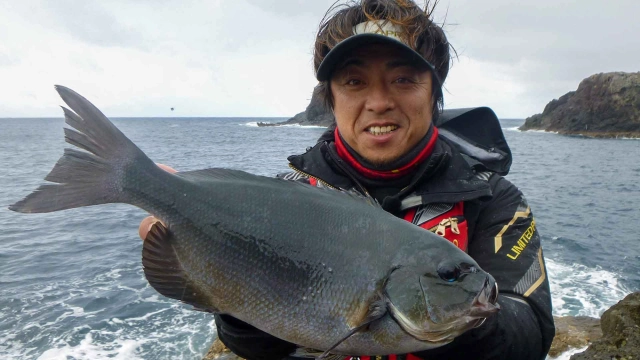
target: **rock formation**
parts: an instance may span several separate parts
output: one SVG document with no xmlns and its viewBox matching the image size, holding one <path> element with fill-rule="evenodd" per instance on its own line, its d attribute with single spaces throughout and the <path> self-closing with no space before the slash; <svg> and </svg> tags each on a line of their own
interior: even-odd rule
<svg viewBox="0 0 640 360">
<path fill-rule="evenodd" d="M 208 352 L 204 357 L 203 360 L 245 360 L 238 356 L 233 353 L 216 337 L 211 347 Z"/>
<path fill-rule="evenodd" d="M 601 318 L 602 338 L 592 343 L 587 350 L 581 353 L 571 356 L 570 360 L 599 360 L 622 359 L 640 359 L 640 291 L 631 294 L 603 313 Z"/>
<path fill-rule="evenodd" d="M 325 105 L 318 93 L 318 88 L 314 88 L 311 100 L 305 111 L 299 113 L 287 121 L 273 124 L 269 123 L 258 123 L 258 126 L 276 126 L 298 124 L 307 126 L 311 125 L 316 126 L 323 126 L 328 127 L 334 122 L 334 118 L 333 114 Z"/>
<path fill-rule="evenodd" d="M 640 72 L 634 73 L 613 72 L 593 75 L 585 79 L 579 84 L 578 89 L 553 100 L 547 104 L 542 114 L 537 114 L 526 119 L 520 130 L 539 130 L 552 131 L 564 134 L 577 134 L 595 137 L 640 137 Z"/>
<path fill-rule="evenodd" d="M 583 316 L 566 316 L 562 317 L 554 317 L 554 321 L 556 328 L 556 333 L 548 355 L 552 357 L 557 357 L 561 354 L 571 349 L 578 349 L 583 348 L 602 337 L 602 331 L 600 327 L 600 319 Z"/>
</svg>

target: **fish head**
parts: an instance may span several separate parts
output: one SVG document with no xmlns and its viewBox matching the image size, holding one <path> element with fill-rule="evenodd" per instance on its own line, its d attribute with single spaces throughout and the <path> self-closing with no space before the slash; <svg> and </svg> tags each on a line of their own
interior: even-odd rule
<svg viewBox="0 0 640 360">
<path fill-rule="evenodd" d="M 389 275 L 385 288 L 385 294 L 390 314 L 403 330 L 419 340 L 444 344 L 450 342 L 457 336 L 472 328 L 480 326 L 488 316 L 500 310 L 497 301 L 498 293 L 497 284 L 491 275 L 483 271 L 471 258 L 464 261 L 444 260 L 437 264 L 415 265 L 397 268 Z"/>
</svg>

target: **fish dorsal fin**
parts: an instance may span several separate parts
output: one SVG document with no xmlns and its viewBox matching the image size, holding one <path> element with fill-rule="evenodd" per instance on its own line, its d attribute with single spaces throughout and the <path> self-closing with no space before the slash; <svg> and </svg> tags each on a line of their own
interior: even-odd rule
<svg viewBox="0 0 640 360">
<path fill-rule="evenodd" d="M 285 186 L 298 187 L 304 187 L 317 189 L 319 191 L 338 193 L 351 198 L 357 201 L 360 201 L 374 207 L 381 208 L 380 204 L 371 196 L 364 195 L 354 190 L 347 190 L 331 188 L 326 186 L 318 187 L 299 181 L 287 180 L 280 178 L 274 178 L 261 176 L 238 170 L 219 168 L 211 168 L 191 171 L 179 172 L 174 174 L 188 180 L 197 182 L 211 180 L 234 180 L 238 181 L 249 180 L 254 180 L 258 177 L 263 181 L 283 182 L 289 184 Z"/>
<path fill-rule="evenodd" d="M 144 241 L 142 253 L 142 262 L 145 275 L 150 285 L 161 294 L 167 297 L 175 299 L 194 306 L 197 310 L 211 312 L 217 312 L 217 310 L 207 305 L 207 300 L 202 291 L 196 287 L 194 283 L 189 279 L 181 264 L 173 247 L 173 233 L 160 223 L 156 222 L 151 228 Z"/>
</svg>

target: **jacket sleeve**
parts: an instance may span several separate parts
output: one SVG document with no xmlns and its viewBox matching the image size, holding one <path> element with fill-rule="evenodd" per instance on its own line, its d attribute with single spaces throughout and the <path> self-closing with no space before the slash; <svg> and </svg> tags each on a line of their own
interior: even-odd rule
<svg viewBox="0 0 640 360">
<path fill-rule="evenodd" d="M 489 273 L 495 278 L 499 288 L 498 302 L 501 308 L 497 314 L 489 318 L 481 327 L 471 330 L 455 339 L 452 343 L 440 348 L 415 354 L 424 359 L 475 359 L 479 360 L 498 359 L 545 360 L 555 333 L 552 311 L 549 283 L 539 236 L 532 213 L 522 193 L 512 184 L 501 176 L 495 175 L 489 179 L 493 189 L 493 196 L 490 201 L 474 204 L 471 210 L 477 214 L 477 220 L 472 225 L 468 253 L 477 261 L 481 268 Z"/>
</svg>

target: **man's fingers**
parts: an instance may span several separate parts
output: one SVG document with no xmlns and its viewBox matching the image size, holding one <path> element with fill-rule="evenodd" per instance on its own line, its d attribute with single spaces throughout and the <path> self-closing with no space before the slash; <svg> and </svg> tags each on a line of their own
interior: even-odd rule
<svg viewBox="0 0 640 360">
<path fill-rule="evenodd" d="M 166 227 L 161 221 L 153 216 L 148 216 L 141 221 L 139 228 L 139 235 L 143 242 L 146 238 L 151 228 L 155 223 L 159 222 Z M 169 166 L 159 163 L 155 163 L 158 167 L 170 173 L 177 173 L 178 171 Z"/>
<path fill-rule="evenodd" d="M 158 163 L 156 163 L 157 166 L 166 171 L 170 173 L 177 173 L 178 171 L 167 165 L 162 164 Z"/>
<path fill-rule="evenodd" d="M 167 226 L 158 219 L 153 216 L 148 216 L 141 221 L 139 228 L 139 234 L 140 238 L 144 241 L 146 238 L 151 228 L 154 224 L 159 222 L 161 224 L 166 227 Z"/>
</svg>

